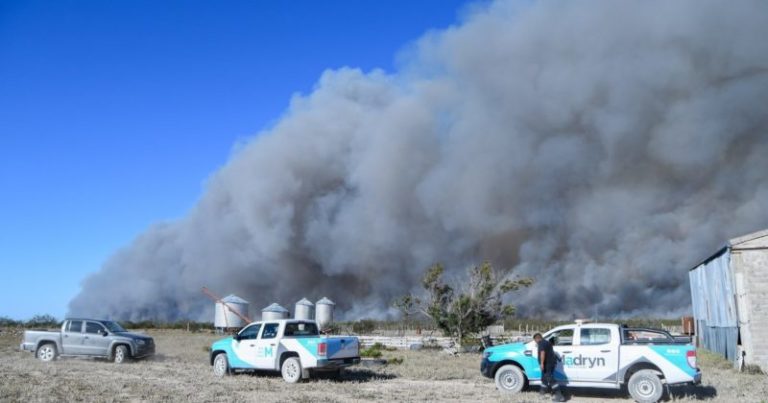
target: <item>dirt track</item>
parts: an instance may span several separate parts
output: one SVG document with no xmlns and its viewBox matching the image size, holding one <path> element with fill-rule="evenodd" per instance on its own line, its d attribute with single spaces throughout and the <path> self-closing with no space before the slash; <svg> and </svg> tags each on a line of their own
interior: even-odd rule
<svg viewBox="0 0 768 403">
<path fill-rule="evenodd" d="M 217 336 L 179 331 L 149 331 L 156 341 L 158 354 L 155 358 L 122 365 L 94 359 L 60 359 L 50 363 L 38 362 L 31 354 L 17 351 L 21 336 L 6 331 L 0 334 L 0 401 L 130 401 L 186 401 L 191 402 L 214 401 L 228 402 L 239 401 L 305 401 L 309 402 L 334 401 L 485 401 L 542 402 L 535 390 L 512 396 L 501 396 L 490 381 L 479 374 L 479 355 L 470 354 L 454 357 L 431 351 L 403 351 L 387 352 L 387 356 L 405 358 L 402 364 L 376 368 L 351 368 L 342 380 L 316 379 L 296 385 L 288 385 L 276 374 L 243 374 L 222 378 L 213 377 L 206 348 Z M 759 402 L 768 400 L 768 376 L 741 374 L 730 369 L 728 364 L 705 355 L 700 360 L 704 373 L 704 381 L 702 386 L 671 388 L 671 401 Z M 619 391 L 581 390 L 573 389 L 570 393 L 570 402 L 626 402 L 630 400 Z"/>
</svg>

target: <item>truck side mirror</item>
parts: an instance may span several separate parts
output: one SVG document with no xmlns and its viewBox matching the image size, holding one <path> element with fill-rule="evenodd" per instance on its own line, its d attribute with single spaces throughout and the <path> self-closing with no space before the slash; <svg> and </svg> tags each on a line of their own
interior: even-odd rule
<svg viewBox="0 0 768 403">
<path fill-rule="evenodd" d="M 239 342 L 242 339 L 240 334 L 235 334 L 234 337 L 235 340 Z"/>
<path fill-rule="evenodd" d="M 100 330 L 99 332 L 101 333 L 103 337 L 104 337 L 108 336 L 109 332 L 105 330 Z"/>
</svg>

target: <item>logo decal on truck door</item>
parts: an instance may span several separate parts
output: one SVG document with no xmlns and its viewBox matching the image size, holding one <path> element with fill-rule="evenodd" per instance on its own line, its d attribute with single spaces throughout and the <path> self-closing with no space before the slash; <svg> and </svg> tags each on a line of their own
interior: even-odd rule
<svg viewBox="0 0 768 403">
<path fill-rule="evenodd" d="M 261 346 L 257 348 L 256 356 L 260 358 L 266 358 L 273 357 L 274 352 L 273 351 L 273 347 L 271 346 Z"/>
<path fill-rule="evenodd" d="M 595 357 L 583 356 L 581 353 L 577 356 L 563 356 L 563 362 L 564 366 L 568 367 L 591 368 L 603 366 L 604 367 L 606 365 L 605 358 L 601 357 Z"/>
</svg>

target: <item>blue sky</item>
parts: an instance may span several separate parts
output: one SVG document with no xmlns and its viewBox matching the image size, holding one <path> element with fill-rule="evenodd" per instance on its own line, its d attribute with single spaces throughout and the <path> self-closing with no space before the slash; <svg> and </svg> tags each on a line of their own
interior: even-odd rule
<svg viewBox="0 0 768 403">
<path fill-rule="evenodd" d="M 49 313 L 61 318 L 85 275 L 96 271 L 112 253 L 129 242 L 152 223 L 182 217 L 201 195 L 206 177 L 226 162 L 233 145 L 268 127 L 281 116 L 294 92 L 308 93 L 323 70 L 345 66 L 395 71 L 398 51 L 430 29 L 440 29 L 456 23 L 467 6 L 466 0 L 234 1 L 4 1 L 0 2 L 0 285 L 0 315 L 24 320 L 38 313 Z M 131 279 L 115 279 L 129 284 Z"/>
</svg>

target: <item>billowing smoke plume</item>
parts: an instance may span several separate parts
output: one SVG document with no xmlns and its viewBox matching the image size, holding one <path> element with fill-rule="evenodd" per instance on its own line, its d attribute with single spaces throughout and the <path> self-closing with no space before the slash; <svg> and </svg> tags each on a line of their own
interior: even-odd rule
<svg viewBox="0 0 768 403">
<path fill-rule="evenodd" d="M 199 291 L 202 286 L 248 298 L 256 309 L 276 300 L 288 305 L 302 297 L 330 296 L 348 318 L 385 315 L 392 297 L 417 290 L 425 267 L 443 261 L 455 274 L 482 260 L 537 278 L 537 285 L 516 299 L 525 315 L 677 314 L 689 309 L 688 269 L 732 237 L 768 226 L 768 2 L 753 1 L 544 1 L 526 5 L 498 1 L 472 13 L 460 26 L 425 36 L 406 51 L 404 66 L 394 74 L 347 68 L 324 72 L 312 94 L 295 97 L 281 121 L 240 148 L 226 165 L 210 177 L 205 194 L 186 218 L 154 226 L 112 257 L 99 272 L 85 280 L 82 291 L 70 304 L 71 313 L 107 316 L 124 319 L 209 318 L 211 304 Z"/>
</svg>

